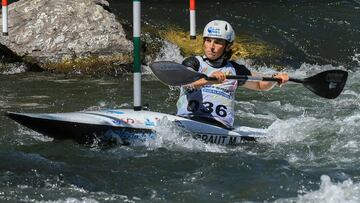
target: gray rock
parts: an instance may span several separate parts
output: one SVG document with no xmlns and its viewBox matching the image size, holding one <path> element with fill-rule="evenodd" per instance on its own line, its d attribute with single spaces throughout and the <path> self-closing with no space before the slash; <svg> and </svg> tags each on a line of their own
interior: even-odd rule
<svg viewBox="0 0 360 203">
<path fill-rule="evenodd" d="M 9 36 L 0 36 L 0 43 L 4 45 L 21 57 L 31 58 L 37 65 L 42 66 L 48 63 L 56 63 L 61 62 L 67 59 L 72 59 L 80 57 L 96 55 L 97 56 L 110 56 L 118 54 L 123 55 L 130 55 L 133 49 L 132 42 L 127 39 L 122 25 L 116 20 L 115 15 L 109 12 L 109 3 L 105 0 L 75 0 L 71 1 L 67 0 L 21 0 L 9 5 Z"/>
</svg>

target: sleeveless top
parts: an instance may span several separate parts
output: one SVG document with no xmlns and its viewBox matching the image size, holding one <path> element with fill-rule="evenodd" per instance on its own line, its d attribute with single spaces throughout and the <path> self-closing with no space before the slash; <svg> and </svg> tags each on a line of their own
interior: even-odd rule
<svg viewBox="0 0 360 203">
<path fill-rule="evenodd" d="M 239 85 L 243 85 L 246 81 L 230 80 L 226 80 L 222 83 L 202 86 L 200 89 L 192 89 L 181 87 L 179 99 L 177 103 L 177 115 L 184 117 L 201 117 L 209 119 L 214 119 L 229 128 L 233 127 L 234 119 L 234 105 L 236 89 Z M 210 62 L 200 56 L 193 57 L 190 57 L 183 62 L 184 65 L 190 67 L 199 72 L 210 76 L 215 71 L 221 71 L 227 75 L 251 75 L 251 72 L 244 66 L 231 61 L 224 60 L 222 64 L 218 67 L 213 67 Z"/>
</svg>

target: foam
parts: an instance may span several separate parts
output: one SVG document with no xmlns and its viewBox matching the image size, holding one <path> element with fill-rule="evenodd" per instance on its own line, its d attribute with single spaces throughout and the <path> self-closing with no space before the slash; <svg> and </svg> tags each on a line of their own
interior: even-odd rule
<svg viewBox="0 0 360 203">
<path fill-rule="evenodd" d="M 159 52 L 154 61 L 173 61 L 179 63 L 181 63 L 184 59 L 184 58 L 181 54 L 180 48 L 174 44 L 170 42 L 165 40 Z M 151 74 L 152 72 L 149 66 L 147 64 L 145 67 L 144 65 L 144 70 L 143 74 Z"/>
<path fill-rule="evenodd" d="M 26 72 L 27 69 L 26 65 L 25 65 L 21 63 L 10 63 L 8 64 L 7 65 L 7 70 L 2 72 L 1 74 L 8 75 L 10 75 L 22 73 Z"/>
<path fill-rule="evenodd" d="M 173 150 L 188 151 L 203 151 L 208 152 L 225 153 L 227 147 L 214 144 L 205 143 L 201 141 L 192 138 L 192 134 L 185 131 L 181 128 L 177 126 L 166 118 L 161 119 L 158 124 L 155 128 L 156 132 L 156 140 L 147 142 L 147 147 L 152 148 L 158 148 L 162 147 Z"/>
<path fill-rule="evenodd" d="M 311 202 L 318 203 L 336 203 L 343 202 L 352 203 L 356 203 L 360 201 L 360 183 L 355 183 L 350 179 L 346 180 L 343 182 L 336 183 L 331 181 L 330 177 L 326 175 L 321 175 L 321 181 L 319 190 L 308 192 L 303 195 L 299 195 L 296 202 L 301 203 L 307 203 Z"/>
<path fill-rule="evenodd" d="M 352 56 L 352 60 L 355 62 L 357 62 L 360 67 L 360 53 L 354 53 L 354 56 Z"/>
<path fill-rule="evenodd" d="M 180 63 L 184 60 L 184 58 L 181 54 L 180 48 L 174 44 L 170 42 L 165 40 L 163 46 L 159 52 L 155 60 L 156 61 L 172 61 Z"/>
</svg>

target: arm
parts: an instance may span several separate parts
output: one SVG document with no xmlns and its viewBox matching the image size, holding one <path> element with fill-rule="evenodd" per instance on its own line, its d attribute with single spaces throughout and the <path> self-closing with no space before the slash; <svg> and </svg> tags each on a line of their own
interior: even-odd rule
<svg viewBox="0 0 360 203">
<path fill-rule="evenodd" d="M 280 81 L 276 83 L 277 82 L 265 81 L 248 81 L 243 85 L 244 87 L 252 90 L 263 91 L 268 91 L 272 89 L 278 84 L 280 87 L 287 82 L 288 82 L 289 78 L 288 74 L 286 73 L 276 73 L 278 74 L 274 74 L 273 77 L 276 78 L 280 79 Z M 260 74 L 255 72 L 251 72 L 251 75 L 254 76 L 261 76 Z"/>
<path fill-rule="evenodd" d="M 208 85 L 222 83 L 226 78 L 225 74 L 223 72 L 219 71 L 215 71 L 209 76 L 212 77 L 216 77 L 217 79 L 217 81 L 209 81 L 203 78 L 196 81 L 190 84 L 183 86 L 189 88 L 193 88 L 198 89 L 205 85 Z M 198 71 L 200 67 L 200 63 L 196 57 L 192 56 L 185 59 L 182 63 L 184 66 L 189 67 L 195 70 L 196 71 Z"/>
<path fill-rule="evenodd" d="M 214 81 L 205 80 L 207 79 L 202 78 L 192 83 L 185 86 L 183 87 L 193 88 L 198 89 L 202 87 L 202 86 L 214 84 L 218 84 L 224 82 L 226 80 L 226 76 L 223 72 L 219 71 L 214 71 L 210 76 L 210 77 L 214 77 L 218 79 Z"/>
</svg>

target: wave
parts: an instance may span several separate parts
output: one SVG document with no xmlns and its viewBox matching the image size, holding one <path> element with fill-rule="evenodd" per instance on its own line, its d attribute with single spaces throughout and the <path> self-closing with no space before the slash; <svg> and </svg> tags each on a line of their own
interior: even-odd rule
<svg viewBox="0 0 360 203">
<path fill-rule="evenodd" d="M 342 182 L 332 182 L 330 177 L 326 175 L 323 175 L 319 178 L 321 179 L 320 188 L 314 191 L 299 191 L 300 194 L 297 198 L 279 199 L 273 202 L 278 203 L 291 203 L 295 202 L 300 203 L 336 203 L 340 202 L 355 203 L 359 202 L 360 198 L 360 183 L 355 183 L 350 179 L 346 180 Z"/>
</svg>

